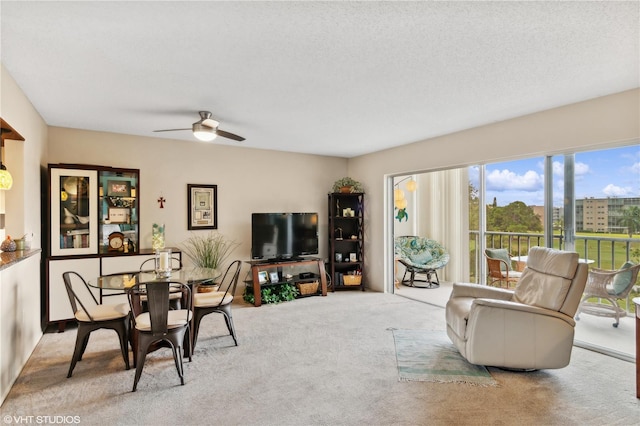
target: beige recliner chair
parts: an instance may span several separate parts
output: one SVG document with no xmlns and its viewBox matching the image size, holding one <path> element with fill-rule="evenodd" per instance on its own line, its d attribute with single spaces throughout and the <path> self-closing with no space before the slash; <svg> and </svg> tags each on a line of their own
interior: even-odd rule
<svg viewBox="0 0 640 426">
<path fill-rule="evenodd" d="M 446 307 L 447 334 L 463 356 L 473 364 L 525 370 L 563 368 L 569 364 L 573 342 L 575 322 L 573 318 L 581 299 L 588 273 L 588 266 L 578 262 L 578 253 L 532 246 L 529 252 L 527 266 L 514 290 L 503 289 L 473 284 L 453 284 L 453 290 Z"/>
</svg>

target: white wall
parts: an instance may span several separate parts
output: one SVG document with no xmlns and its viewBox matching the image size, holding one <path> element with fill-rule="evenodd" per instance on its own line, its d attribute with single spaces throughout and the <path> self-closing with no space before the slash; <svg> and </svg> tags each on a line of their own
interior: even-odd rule
<svg viewBox="0 0 640 426">
<path fill-rule="evenodd" d="M 41 233 L 40 209 L 41 179 L 41 166 L 46 165 L 46 148 L 47 126 L 4 67 L 0 65 L 0 116 L 25 138 L 25 141 L 6 141 L 5 164 L 15 180 L 12 189 L 4 192 L 6 213 L 6 233 L 13 236 L 20 236 L 28 231 L 34 234 L 32 248 L 39 248 Z M 40 255 L 36 255 L 26 260 L 0 271 L 0 403 L 4 399 L 42 335 L 40 303 Z"/>
<path fill-rule="evenodd" d="M 327 257 L 327 195 L 334 181 L 346 174 L 347 160 L 340 158 L 225 146 L 214 143 L 152 138 L 52 127 L 49 131 L 49 163 L 79 163 L 140 169 L 140 248 L 151 248 L 151 231 L 153 223 L 166 223 L 166 246 L 177 246 L 190 236 L 187 226 L 187 184 L 217 184 L 218 218 L 218 232 L 241 243 L 231 257 L 249 261 L 251 244 L 251 212 L 319 212 L 320 256 Z M 157 200 L 161 196 L 165 198 L 164 208 L 160 209 Z M 193 231 L 201 233 L 209 231 Z"/>
<path fill-rule="evenodd" d="M 638 141 L 640 134 L 640 89 L 635 89 L 480 127 L 350 159 L 348 172 L 351 177 L 362 182 L 367 193 L 367 264 L 370 288 L 380 291 L 391 288 L 392 272 L 392 246 L 389 237 L 393 228 L 391 203 L 385 203 L 391 191 L 385 191 L 386 176 L 392 174 L 403 174 L 443 169 L 536 156 L 624 145 Z"/>
</svg>

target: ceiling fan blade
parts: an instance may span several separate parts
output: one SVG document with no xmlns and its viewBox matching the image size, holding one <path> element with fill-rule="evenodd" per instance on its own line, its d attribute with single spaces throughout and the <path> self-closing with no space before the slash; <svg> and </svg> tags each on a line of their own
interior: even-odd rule
<svg viewBox="0 0 640 426">
<path fill-rule="evenodd" d="M 155 130 L 152 132 L 164 132 L 175 131 L 192 130 L 191 128 L 183 128 L 179 129 L 169 129 Z"/>
<path fill-rule="evenodd" d="M 245 140 L 245 138 L 228 132 L 218 129 L 216 131 L 217 135 L 240 142 Z"/>
</svg>

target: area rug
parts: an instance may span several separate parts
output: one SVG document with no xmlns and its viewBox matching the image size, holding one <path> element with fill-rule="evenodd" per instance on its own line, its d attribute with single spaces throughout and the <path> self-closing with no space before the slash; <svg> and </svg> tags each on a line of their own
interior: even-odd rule
<svg viewBox="0 0 640 426">
<path fill-rule="evenodd" d="M 393 334 L 395 343 L 398 372 L 400 381 L 421 381 L 445 383 L 453 382 L 484 386 L 497 386 L 497 382 L 492 377 L 486 367 L 472 364 L 468 362 L 462 357 L 443 331 L 411 330 L 401 330 L 393 329 Z"/>
</svg>

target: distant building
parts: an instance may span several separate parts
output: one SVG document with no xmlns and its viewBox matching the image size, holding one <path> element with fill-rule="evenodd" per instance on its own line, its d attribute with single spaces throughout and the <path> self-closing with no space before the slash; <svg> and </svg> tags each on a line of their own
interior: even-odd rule
<svg viewBox="0 0 640 426">
<path fill-rule="evenodd" d="M 577 231 L 609 233 L 627 233 L 627 227 L 619 225 L 624 209 L 629 206 L 640 206 L 640 197 L 630 198 L 591 198 L 576 199 L 575 209 L 576 227 Z"/>
</svg>

